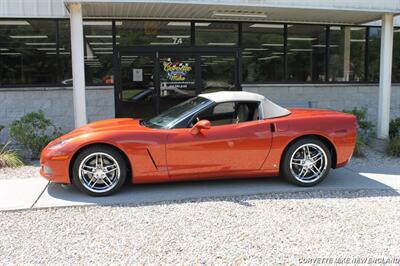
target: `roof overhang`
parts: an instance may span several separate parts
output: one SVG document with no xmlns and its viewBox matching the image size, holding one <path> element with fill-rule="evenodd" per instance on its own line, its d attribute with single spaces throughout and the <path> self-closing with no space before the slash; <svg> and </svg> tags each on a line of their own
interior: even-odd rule
<svg viewBox="0 0 400 266">
<path fill-rule="evenodd" d="M 131 0 L 64 0 L 66 7 L 74 3 L 82 3 L 83 17 L 88 18 L 124 18 L 141 19 L 207 20 L 263 21 L 268 22 L 286 22 L 336 24 L 360 24 L 381 19 L 383 13 L 387 13 L 400 14 L 400 1 L 353 0 L 344 0 L 328 1 L 310 0 L 306 1 L 302 0 L 230 0 L 232 1 L 222 0 L 205 1 L 199 0 L 149 0 L 145 1 Z"/>
</svg>

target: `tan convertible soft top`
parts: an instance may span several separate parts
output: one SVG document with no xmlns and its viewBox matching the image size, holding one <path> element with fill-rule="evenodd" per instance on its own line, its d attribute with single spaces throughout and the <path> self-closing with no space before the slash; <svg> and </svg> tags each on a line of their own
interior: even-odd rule
<svg viewBox="0 0 400 266">
<path fill-rule="evenodd" d="M 238 101 L 256 101 L 260 102 L 260 119 L 281 117 L 284 116 L 289 115 L 291 112 L 285 108 L 281 107 L 260 94 L 248 92 L 240 91 L 221 91 L 219 92 L 200 94 L 199 96 L 213 101 L 217 103 L 225 102 Z"/>
</svg>

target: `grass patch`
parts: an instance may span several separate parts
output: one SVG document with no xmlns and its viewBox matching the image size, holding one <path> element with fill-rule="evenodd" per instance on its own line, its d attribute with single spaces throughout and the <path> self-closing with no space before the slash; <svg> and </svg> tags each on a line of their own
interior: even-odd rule
<svg viewBox="0 0 400 266">
<path fill-rule="evenodd" d="M 11 149 L 8 148 L 9 143 L 8 141 L 0 150 L 0 168 L 11 167 L 13 168 L 23 166 L 24 164 L 21 158 L 17 152 L 15 150 Z"/>
<path fill-rule="evenodd" d="M 388 155 L 395 157 L 400 157 L 400 136 L 393 137 L 395 138 L 390 139 L 389 144 L 387 150 Z"/>
<path fill-rule="evenodd" d="M 372 122 L 368 121 L 367 116 L 367 109 L 365 108 L 355 108 L 351 110 L 343 110 L 343 112 L 355 115 L 357 118 L 357 126 L 358 124 L 357 132 L 357 136 L 356 143 L 354 151 L 354 156 L 359 157 L 364 157 L 364 152 L 365 148 L 368 144 L 370 139 L 373 134 L 373 130 L 375 126 L 374 126 Z"/>
<path fill-rule="evenodd" d="M 387 154 L 394 157 L 400 157 L 400 118 L 397 118 L 390 121 L 389 132 L 389 143 L 387 149 Z"/>
</svg>

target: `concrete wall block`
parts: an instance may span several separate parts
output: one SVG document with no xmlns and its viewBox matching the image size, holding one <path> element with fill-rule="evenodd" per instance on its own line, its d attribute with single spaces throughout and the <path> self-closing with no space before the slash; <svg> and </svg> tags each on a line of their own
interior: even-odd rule
<svg viewBox="0 0 400 266">
<path fill-rule="evenodd" d="M 52 113 L 57 109 L 54 109 L 52 103 L 50 99 L 42 98 L 43 99 L 38 99 L 30 100 L 24 107 L 24 113 L 36 112 L 40 110 L 41 110 L 45 113 Z"/>
<path fill-rule="evenodd" d="M 13 121 L 18 119 L 24 115 L 25 113 L 24 114 L 24 110 L 22 107 L 21 109 L 7 110 L 6 113 L 7 120 L 5 121 L 11 121 L 9 120 Z"/>
<path fill-rule="evenodd" d="M 53 121 L 54 125 L 61 127 L 64 132 L 68 132 L 74 128 L 74 116 L 72 90 L 68 88 L 58 88 L 47 90 L 32 88 L 31 90 L 27 89 L 21 90 L 16 89 L 14 90 L 0 91 L 0 124 L 7 126 L 17 119 L 30 112 L 35 112 L 39 110 L 43 110 L 46 117 Z M 93 121 L 115 117 L 114 97 L 113 90 L 95 89 L 87 89 L 86 94 L 88 113 L 88 120 Z M 4 142 L 7 138 L 9 129 L 5 128 L 0 134 L 0 143 Z"/>
<path fill-rule="evenodd" d="M 100 108 L 104 106 L 110 106 L 112 105 L 114 109 L 114 98 L 113 91 L 103 90 L 96 91 L 92 90 L 91 90 L 87 92 L 86 97 L 87 101 L 87 105 L 92 106 L 100 107 Z"/>
<path fill-rule="evenodd" d="M 1 117 L 5 118 L 6 117 L 6 113 L 7 107 L 6 109 L 6 104 L 2 103 L 0 103 L 0 119 Z"/>
<path fill-rule="evenodd" d="M 288 90 L 289 94 L 293 95 L 293 94 L 297 95 L 301 95 L 305 92 L 303 92 L 303 88 L 301 87 L 289 87 Z"/>
<path fill-rule="evenodd" d="M 96 115 L 93 115 L 88 117 L 88 121 L 89 123 L 98 121 L 108 119 L 109 117 L 100 116 Z"/>
<path fill-rule="evenodd" d="M 258 93 L 258 88 L 254 87 L 250 87 L 249 89 L 248 87 L 248 90 L 245 91 L 256 93 Z"/>
<path fill-rule="evenodd" d="M 45 98 L 45 91 L 36 91 L 30 90 L 32 91 L 24 91 L 22 92 L 25 99 L 30 100 L 39 100 L 43 98 L 44 96 Z"/>
</svg>

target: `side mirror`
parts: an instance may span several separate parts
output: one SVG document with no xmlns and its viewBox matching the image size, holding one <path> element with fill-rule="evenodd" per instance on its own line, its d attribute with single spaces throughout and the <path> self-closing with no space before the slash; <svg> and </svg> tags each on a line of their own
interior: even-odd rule
<svg viewBox="0 0 400 266">
<path fill-rule="evenodd" d="M 210 121 L 206 120 L 200 120 L 190 129 L 190 133 L 194 135 L 200 134 L 201 130 L 209 129 L 211 128 L 211 124 Z"/>
</svg>

